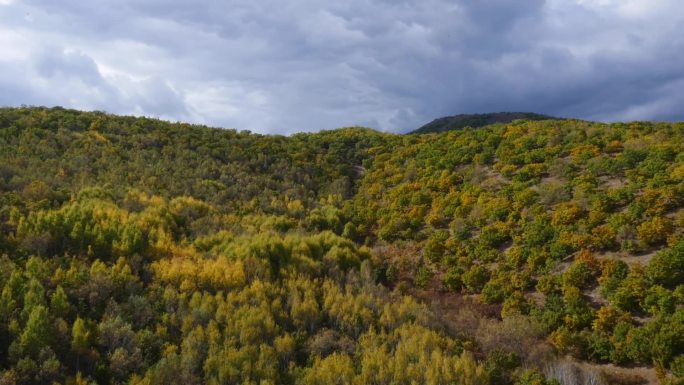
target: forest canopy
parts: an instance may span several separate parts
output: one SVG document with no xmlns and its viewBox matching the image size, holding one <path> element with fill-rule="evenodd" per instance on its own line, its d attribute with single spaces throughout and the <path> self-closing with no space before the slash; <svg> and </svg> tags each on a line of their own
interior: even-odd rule
<svg viewBox="0 0 684 385">
<path fill-rule="evenodd" d="M 576 362 L 652 367 L 663 382 L 682 383 L 684 374 L 684 123 L 603 123 L 572 120 L 523 120 L 433 134 L 394 135 L 357 127 L 284 137 L 95 112 L 29 107 L 0 109 L 0 384 L 176 384 L 563 384 L 561 357 L 569 356 Z"/>
</svg>

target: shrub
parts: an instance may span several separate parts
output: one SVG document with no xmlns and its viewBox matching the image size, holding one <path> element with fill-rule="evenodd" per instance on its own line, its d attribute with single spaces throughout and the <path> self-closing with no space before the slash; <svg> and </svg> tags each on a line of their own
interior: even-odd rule
<svg viewBox="0 0 684 385">
<path fill-rule="evenodd" d="M 425 266 L 421 266 L 418 270 L 414 279 L 414 284 L 419 287 L 425 288 L 429 285 L 433 278 L 433 274 L 431 270 Z"/>
<path fill-rule="evenodd" d="M 677 242 L 672 248 L 660 252 L 652 259 L 647 268 L 647 274 L 652 281 L 667 287 L 673 288 L 678 285 L 684 284 L 684 239 Z"/>
<path fill-rule="evenodd" d="M 481 265 L 474 265 L 467 271 L 462 275 L 463 282 L 467 290 L 471 293 L 480 293 L 486 283 L 489 279 L 490 274 L 488 269 Z"/>
<path fill-rule="evenodd" d="M 641 223 L 637 228 L 637 235 L 639 240 L 649 245 L 655 245 L 664 243 L 669 235 L 672 231 L 672 225 L 669 220 L 661 217 L 656 217 L 652 219 Z"/>
</svg>

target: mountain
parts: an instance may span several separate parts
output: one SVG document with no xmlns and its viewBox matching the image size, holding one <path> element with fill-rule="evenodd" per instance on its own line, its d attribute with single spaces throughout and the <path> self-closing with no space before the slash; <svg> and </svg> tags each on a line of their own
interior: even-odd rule
<svg viewBox="0 0 684 385">
<path fill-rule="evenodd" d="M 525 120 L 430 135 L 394 135 L 358 127 L 286 136 L 267 135 L 145 118 L 53 108 L 0 108 L 0 384 L 172 384 L 331 384 L 565 384 L 569 383 L 632 384 L 659 378 L 674 385 L 684 377 L 684 123 L 598 123 L 575 120 Z"/>
<path fill-rule="evenodd" d="M 410 132 L 410 134 L 415 134 L 436 133 L 455 130 L 459 130 L 468 127 L 476 128 L 497 123 L 509 123 L 515 120 L 557 120 L 561 119 L 545 115 L 527 112 L 499 112 L 497 113 L 469 114 L 463 114 L 439 118 L 434 120 L 415 130 Z"/>
</svg>

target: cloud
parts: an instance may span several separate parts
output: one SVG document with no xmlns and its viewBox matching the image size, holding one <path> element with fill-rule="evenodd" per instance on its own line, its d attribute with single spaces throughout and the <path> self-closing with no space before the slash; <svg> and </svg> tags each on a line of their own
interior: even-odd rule
<svg viewBox="0 0 684 385">
<path fill-rule="evenodd" d="M 207 0 L 200 6 L 189 0 L 125 0 L 88 3 L 72 0 L 0 1 L 0 105 L 53 105 L 159 117 L 262 132 L 288 133 L 359 124 L 392 131 L 406 131 L 439 116 L 473 112 L 522 110 L 600 120 L 661 119 L 684 119 L 682 84 L 684 80 L 684 38 L 679 31 L 684 18 L 675 0 L 545 0 L 420 1 L 352 0 L 344 2 L 297 0 L 287 2 L 234 0 L 230 1 Z"/>
</svg>

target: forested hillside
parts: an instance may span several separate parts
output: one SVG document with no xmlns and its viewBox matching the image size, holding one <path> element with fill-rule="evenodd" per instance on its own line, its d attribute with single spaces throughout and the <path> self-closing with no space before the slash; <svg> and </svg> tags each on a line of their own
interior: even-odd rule
<svg viewBox="0 0 684 385">
<path fill-rule="evenodd" d="M 530 384 L 638 384 L 640 379 L 600 371 L 598 364 L 651 368 L 661 383 L 684 384 L 684 123 L 594 123 L 571 120 L 520 121 L 436 134 L 399 136 L 356 127 L 283 137 L 58 108 L 0 108 L 0 384 L 203 384 Z"/>
<path fill-rule="evenodd" d="M 516 120 L 560 120 L 547 115 L 525 112 L 500 112 L 498 113 L 470 114 L 461 114 L 453 116 L 449 116 L 436 119 L 411 132 L 413 134 L 418 134 L 437 133 L 463 129 L 467 127 L 476 128 L 499 123 L 510 123 Z"/>
</svg>

